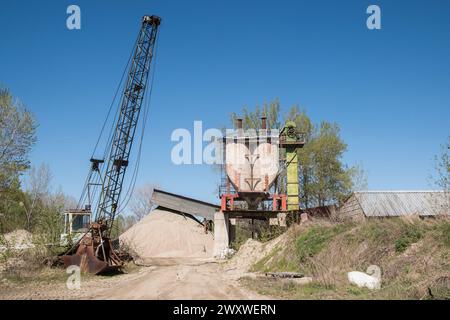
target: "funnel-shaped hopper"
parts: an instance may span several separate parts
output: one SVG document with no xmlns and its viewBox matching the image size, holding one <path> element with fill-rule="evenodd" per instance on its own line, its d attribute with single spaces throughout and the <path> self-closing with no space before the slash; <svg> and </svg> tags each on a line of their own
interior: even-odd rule
<svg viewBox="0 0 450 320">
<path fill-rule="evenodd" d="M 278 144 L 274 142 L 270 143 L 266 140 L 254 139 L 253 143 L 248 139 L 232 139 L 226 142 L 225 155 L 225 163 L 227 176 L 240 196 L 248 203 L 250 208 L 256 208 L 260 201 L 267 197 L 269 189 L 272 185 L 277 177 L 279 169 L 279 151 Z"/>
</svg>

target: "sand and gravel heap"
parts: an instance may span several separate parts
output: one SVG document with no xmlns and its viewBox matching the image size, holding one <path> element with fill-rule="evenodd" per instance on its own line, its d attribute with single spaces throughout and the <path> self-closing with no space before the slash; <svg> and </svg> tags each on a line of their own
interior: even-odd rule
<svg viewBox="0 0 450 320">
<path fill-rule="evenodd" d="M 31 233 L 25 230 L 19 229 L 14 231 L 13 231 L 3 235 L 3 240 L 1 244 L 0 242 L 0 251 L 7 248 L 13 250 L 18 250 L 27 249 L 33 247 L 32 238 L 33 238 Z"/>
<path fill-rule="evenodd" d="M 234 256 L 226 263 L 225 270 L 229 276 L 233 276 L 237 278 L 248 275 L 252 273 L 252 266 L 271 252 L 276 247 L 282 247 L 286 242 L 289 233 L 284 233 L 273 240 L 263 243 L 253 239 L 249 239 L 242 245 Z"/>
<path fill-rule="evenodd" d="M 175 213 L 158 208 L 151 212 L 151 213 L 120 236 L 120 242 L 131 254 L 135 260 L 147 261 L 153 258 L 211 258 L 213 249 L 213 236 L 210 232 L 205 233 L 203 226 L 197 221 L 186 215 Z"/>
<path fill-rule="evenodd" d="M 26 258 L 30 256 L 28 248 L 29 249 L 34 247 L 32 234 L 25 230 L 19 229 L 0 236 L 0 257 L 3 259 L 0 259 L 0 274 L 8 270 L 16 271 L 26 266 Z M 9 254 L 4 255 L 5 251 Z"/>
</svg>

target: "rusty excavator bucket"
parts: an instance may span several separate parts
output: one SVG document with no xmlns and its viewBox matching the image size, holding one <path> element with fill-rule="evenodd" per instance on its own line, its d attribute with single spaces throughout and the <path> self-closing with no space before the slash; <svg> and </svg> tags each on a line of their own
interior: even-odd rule
<svg viewBox="0 0 450 320">
<path fill-rule="evenodd" d="M 110 238 L 102 237 L 101 235 L 99 226 L 91 226 L 91 232 L 86 233 L 77 244 L 69 253 L 73 253 L 62 256 L 62 259 L 66 268 L 70 266 L 75 265 L 80 267 L 81 272 L 86 273 L 98 274 L 118 271 L 123 265 L 123 263 L 119 257 L 115 254 Z"/>
</svg>

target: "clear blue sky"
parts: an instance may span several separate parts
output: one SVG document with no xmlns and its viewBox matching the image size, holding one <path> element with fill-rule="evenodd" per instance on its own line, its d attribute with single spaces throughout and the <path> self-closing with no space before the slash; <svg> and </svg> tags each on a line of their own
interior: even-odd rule
<svg viewBox="0 0 450 320">
<path fill-rule="evenodd" d="M 349 147 L 344 159 L 349 165 L 360 164 L 368 171 L 369 189 L 429 189 L 427 178 L 433 165 L 432 158 L 449 134 L 450 114 L 450 1 L 443 1 L 212 1 L 75 0 L 41 1 L 1 0 L 0 15 L 0 83 L 10 88 L 36 116 L 39 123 L 38 140 L 31 157 L 33 164 L 48 163 L 53 171 L 55 186 L 60 186 L 69 194 L 78 197 L 87 173 L 89 159 L 103 120 L 139 28 L 141 15 L 156 14 L 162 17 L 150 116 L 144 142 L 142 162 L 138 184 L 149 183 L 156 184 L 167 190 L 210 201 L 217 201 L 214 191 L 218 176 L 207 166 L 176 166 L 171 163 L 170 151 L 174 144 L 169 139 L 174 128 L 193 129 L 193 120 L 203 120 L 205 128 L 228 125 L 230 111 L 238 111 L 245 105 L 251 107 L 279 97 L 285 111 L 295 103 L 305 108 L 314 121 L 326 120 L 339 122 L 343 136 Z M 366 7 L 371 4 L 379 4 L 382 11 L 382 30 L 372 32 L 366 28 Z M 82 30 L 70 32 L 66 27 L 66 9 L 69 4 L 80 5 L 82 13 Z"/>
</svg>

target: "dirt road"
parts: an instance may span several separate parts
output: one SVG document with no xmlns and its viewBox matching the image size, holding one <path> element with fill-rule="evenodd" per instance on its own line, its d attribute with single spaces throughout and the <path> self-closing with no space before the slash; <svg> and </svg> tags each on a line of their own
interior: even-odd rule
<svg viewBox="0 0 450 320">
<path fill-rule="evenodd" d="M 168 260 L 152 261 L 152 266 L 142 267 L 128 274 L 119 275 L 110 277 L 100 277 L 90 276 L 82 279 L 80 290 L 67 290 L 64 277 L 44 282 L 40 281 L 17 284 L 4 281 L 0 282 L 0 299 L 264 299 L 268 298 L 249 291 L 241 287 L 237 280 L 239 276 L 227 264 L 203 260 L 187 260 L 182 261 L 172 261 Z M 57 270 L 63 273 L 63 269 Z"/>
<path fill-rule="evenodd" d="M 264 299 L 264 297 L 246 290 L 239 285 L 236 277 L 231 273 L 227 272 L 226 265 L 215 262 L 199 261 L 187 261 L 171 265 L 163 265 L 148 267 L 141 270 L 140 275 L 121 283 L 116 287 L 96 292 L 91 297 L 95 299 Z"/>
</svg>

